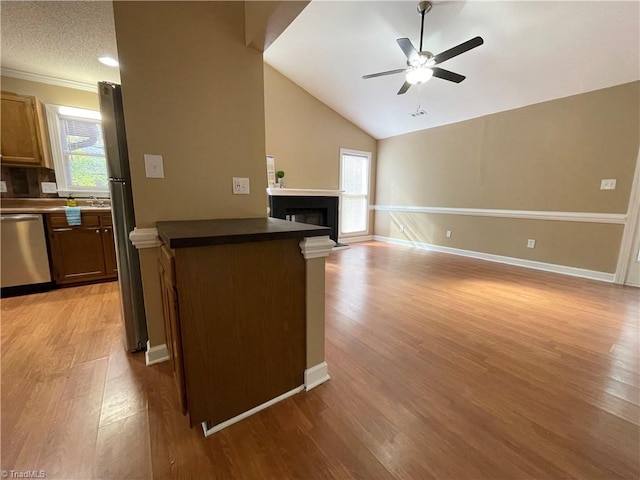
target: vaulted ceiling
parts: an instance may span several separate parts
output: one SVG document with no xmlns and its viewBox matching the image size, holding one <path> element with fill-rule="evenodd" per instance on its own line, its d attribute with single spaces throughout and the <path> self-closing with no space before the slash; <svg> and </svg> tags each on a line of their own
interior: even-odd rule
<svg viewBox="0 0 640 480">
<path fill-rule="evenodd" d="M 396 42 L 397 38 L 408 37 L 417 48 L 420 41 L 420 17 L 416 10 L 417 1 L 331 1 L 313 0 L 265 53 L 265 61 L 323 102 L 375 137 L 381 138 L 460 121 L 488 114 L 624 83 L 640 79 L 640 2 L 526 1 L 497 2 L 487 1 L 434 1 L 432 10 L 425 17 L 424 49 L 436 54 L 478 35 L 483 37 L 485 44 L 450 60 L 441 67 L 467 76 L 459 85 L 435 77 L 421 87 L 414 86 L 404 95 L 395 94 L 405 80 L 402 74 L 363 80 L 361 75 L 406 67 L 406 58 Z M 96 59 L 103 55 L 117 56 L 111 2 L 3 1 L 1 7 L 2 68 L 4 72 L 24 72 L 94 85 L 99 80 L 119 81 L 118 70 L 101 65 Z M 427 115 L 412 116 L 420 107 Z"/>
<path fill-rule="evenodd" d="M 414 86 L 405 95 L 396 95 L 404 81 L 403 74 L 363 80 L 361 75 L 406 67 L 406 58 L 396 42 L 397 38 L 408 37 L 417 48 L 420 40 L 420 18 L 416 8 L 418 1 L 360 2 L 313 1 L 265 53 L 266 62 L 377 139 L 464 120 L 488 114 L 629 82 L 640 79 L 640 2 L 524 1 L 496 2 L 488 1 L 444 2 L 434 0 L 432 9 L 425 17 L 424 49 L 436 54 L 478 35 L 484 38 L 484 45 L 449 60 L 442 67 L 467 76 L 459 85 L 433 77 L 420 88 Z M 411 116 L 419 106 L 426 111 L 427 115 Z"/>
</svg>

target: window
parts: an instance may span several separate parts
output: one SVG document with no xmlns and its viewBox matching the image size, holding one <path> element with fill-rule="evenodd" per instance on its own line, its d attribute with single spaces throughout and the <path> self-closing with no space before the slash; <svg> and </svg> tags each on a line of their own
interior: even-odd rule
<svg viewBox="0 0 640 480">
<path fill-rule="evenodd" d="M 368 229 L 369 209 L 369 177 L 371 154 L 368 152 L 340 149 L 341 160 L 340 179 L 342 194 L 340 202 L 340 235 L 352 235 L 366 233 Z"/>
<path fill-rule="evenodd" d="M 47 105 L 46 109 L 54 164 L 59 196 L 66 196 L 70 194 L 80 196 L 96 196 L 107 197 L 109 193 L 108 186 L 108 176 L 103 137 L 99 112 L 63 106 Z"/>
</svg>

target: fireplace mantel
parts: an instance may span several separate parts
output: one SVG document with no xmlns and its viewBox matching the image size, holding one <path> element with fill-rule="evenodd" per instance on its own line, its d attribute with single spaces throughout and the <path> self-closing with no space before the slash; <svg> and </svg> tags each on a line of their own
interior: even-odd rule
<svg viewBox="0 0 640 480">
<path fill-rule="evenodd" d="M 338 190 L 312 189 L 301 189 L 279 188 L 266 188 L 268 196 L 304 196 L 337 197 L 341 195 L 342 191 Z"/>
</svg>

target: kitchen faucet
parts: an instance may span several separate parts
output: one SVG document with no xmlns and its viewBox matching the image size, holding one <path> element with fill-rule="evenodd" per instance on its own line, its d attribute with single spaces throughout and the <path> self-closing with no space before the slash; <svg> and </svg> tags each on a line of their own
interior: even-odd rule
<svg viewBox="0 0 640 480">
<path fill-rule="evenodd" d="M 89 205 L 89 206 L 93 206 L 94 201 L 97 202 L 99 207 L 103 207 L 105 206 L 104 201 L 104 199 L 99 199 L 94 196 L 90 196 Z"/>
</svg>

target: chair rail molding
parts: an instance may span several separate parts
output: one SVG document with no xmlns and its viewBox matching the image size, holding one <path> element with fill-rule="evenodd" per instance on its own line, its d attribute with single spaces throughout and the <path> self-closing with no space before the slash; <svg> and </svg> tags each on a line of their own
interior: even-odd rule
<svg viewBox="0 0 640 480">
<path fill-rule="evenodd" d="M 410 213 L 426 213 L 452 215 L 516 218 L 546 220 L 567 221 L 597 223 L 625 224 L 627 220 L 627 214 L 609 213 L 573 212 L 551 211 L 512 210 L 504 209 L 490 209 L 443 207 L 421 206 L 386 205 L 374 205 L 373 209 L 377 211 L 405 212 Z"/>
</svg>

